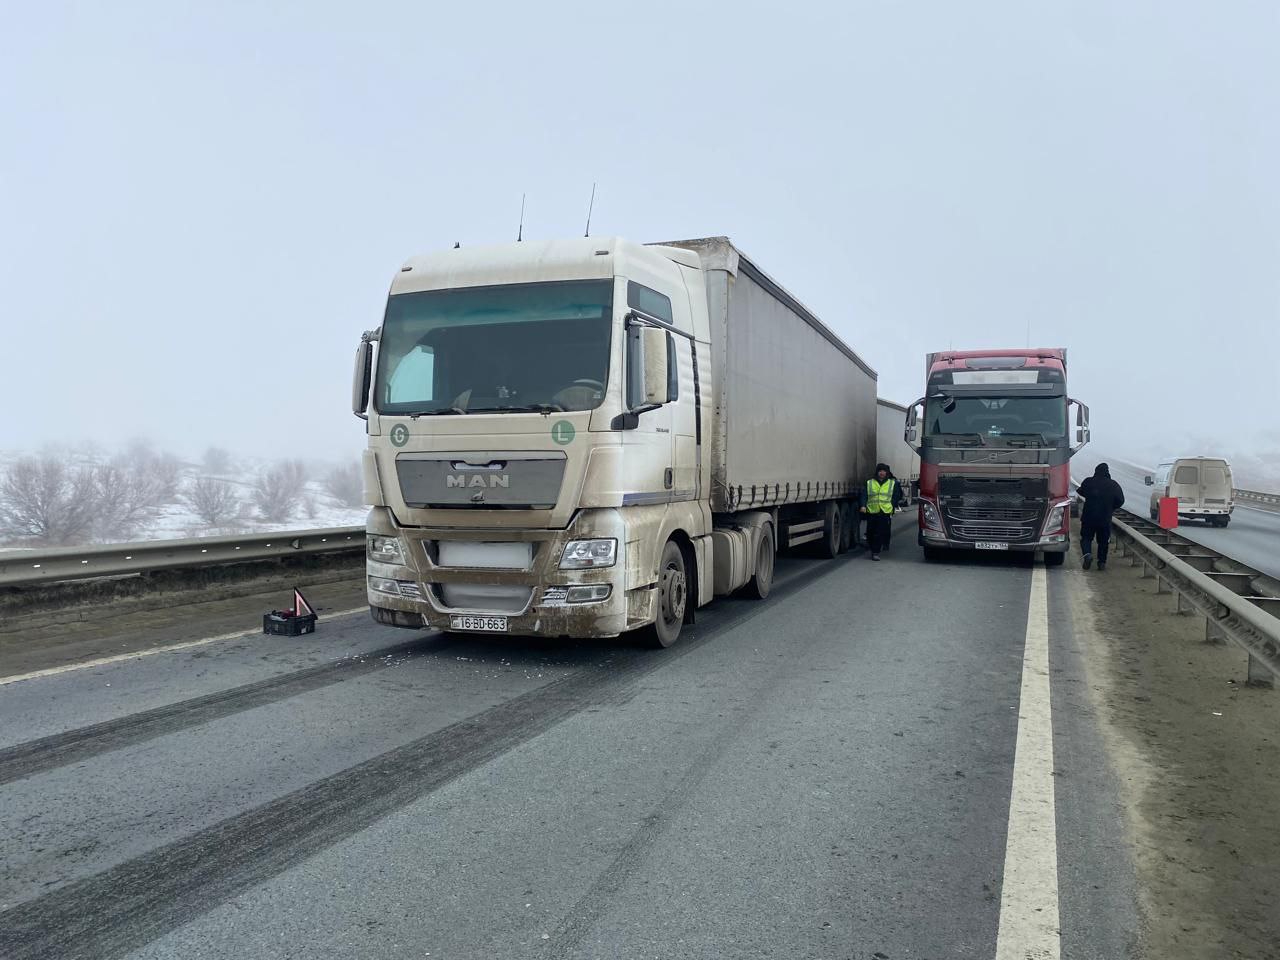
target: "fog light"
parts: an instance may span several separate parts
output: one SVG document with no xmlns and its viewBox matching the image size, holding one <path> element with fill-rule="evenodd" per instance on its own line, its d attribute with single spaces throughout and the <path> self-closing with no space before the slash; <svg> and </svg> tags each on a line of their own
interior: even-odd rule
<svg viewBox="0 0 1280 960">
<path fill-rule="evenodd" d="M 370 576 L 368 579 L 369 586 L 374 592 L 397 596 L 399 595 L 399 588 L 396 580 Z"/>
<path fill-rule="evenodd" d="M 611 584 L 598 584 L 596 585 L 583 585 L 569 587 L 567 594 L 567 602 L 571 604 L 599 602 L 608 598 L 611 593 Z"/>
</svg>

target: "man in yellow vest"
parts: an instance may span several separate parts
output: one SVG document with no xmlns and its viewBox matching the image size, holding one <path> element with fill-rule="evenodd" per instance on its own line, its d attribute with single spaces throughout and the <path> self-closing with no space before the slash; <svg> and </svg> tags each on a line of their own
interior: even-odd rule
<svg viewBox="0 0 1280 960">
<path fill-rule="evenodd" d="M 901 489 L 887 464 L 879 463 L 876 468 L 875 475 L 867 481 L 860 495 L 860 511 L 867 519 L 867 539 L 872 561 L 879 561 L 881 551 L 888 549 L 893 515 L 900 507 L 902 496 Z"/>
</svg>

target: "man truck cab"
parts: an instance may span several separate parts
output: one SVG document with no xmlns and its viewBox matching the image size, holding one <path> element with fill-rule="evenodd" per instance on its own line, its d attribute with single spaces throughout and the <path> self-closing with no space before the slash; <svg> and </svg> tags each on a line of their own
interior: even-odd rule
<svg viewBox="0 0 1280 960">
<path fill-rule="evenodd" d="M 1151 519 L 1157 519 L 1160 498 L 1169 497 L 1178 499 L 1178 514 L 1180 519 L 1204 519 L 1209 525 L 1227 527 L 1233 508 L 1233 483 L 1230 465 L 1226 460 L 1216 458 L 1193 457 L 1170 459 L 1160 463 L 1154 474 L 1145 477 L 1145 483 L 1152 487 L 1149 506 Z"/>
</svg>

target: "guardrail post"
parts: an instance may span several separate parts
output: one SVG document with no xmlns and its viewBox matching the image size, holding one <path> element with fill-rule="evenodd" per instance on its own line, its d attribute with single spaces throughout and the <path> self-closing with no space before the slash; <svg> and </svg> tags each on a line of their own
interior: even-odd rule
<svg viewBox="0 0 1280 960">
<path fill-rule="evenodd" d="M 1143 569 L 1142 578 L 1145 579 L 1149 579 L 1154 575 L 1149 564 L 1144 561 L 1142 564 Z"/>
<path fill-rule="evenodd" d="M 1170 593 L 1172 589 L 1164 578 L 1157 576 L 1157 594 Z"/>
<path fill-rule="evenodd" d="M 1183 595 L 1179 592 L 1176 596 L 1176 612 L 1181 615 L 1189 614 L 1194 612 L 1194 608 L 1188 603 L 1184 599 Z"/>
<path fill-rule="evenodd" d="M 1213 619 L 1206 618 L 1205 626 L 1206 626 L 1204 643 L 1212 645 L 1221 645 L 1225 644 L 1226 640 L 1225 634 L 1215 626 Z"/>
<path fill-rule="evenodd" d="M 1251 652 L 1248 656 L 1247 679 L 1246 684 L 1251 687 L 1274 688 L 1274 675 Z"/>
</svg>

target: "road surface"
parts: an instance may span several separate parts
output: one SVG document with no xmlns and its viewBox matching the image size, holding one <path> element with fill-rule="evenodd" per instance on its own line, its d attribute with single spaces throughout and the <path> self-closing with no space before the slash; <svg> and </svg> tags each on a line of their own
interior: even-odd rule
<svg viewBox="0 0 1280 960">
<path fill-rule="evenodd" d="M 18 958 L 471 958 L 584 957 L 975 958 L 1042 956 L 1115 959 L 1129 956 L 1138 927 L 1133 872 L 1125 858 L 1118 788 L 1105 757 L 1079 654 L 1092 641 L 1074 632 L 1061 572 L 1003 556 L 927 566 L 906 530 L 883 561 L 782 559 L 769 601 L 718 600 L 672 650 L 649 651 L 624 642 L 519 641 L 395 631 L 356 615 L 329 619 L 309 638 L 246 637 L 0 685 L 0 957 Z"/>
</svg>

